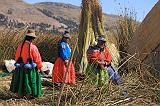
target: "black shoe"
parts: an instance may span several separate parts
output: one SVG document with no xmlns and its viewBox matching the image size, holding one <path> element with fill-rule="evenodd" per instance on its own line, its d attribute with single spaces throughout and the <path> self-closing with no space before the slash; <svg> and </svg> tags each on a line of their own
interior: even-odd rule
<svg viewBox="0 0 160 106">
<path fill-rule="evenodd" d="M 119 79 L 117 80 L 113 80 L 113 82 L 112 80 L 113 84 L 117 85 L 121 85 L 125 82 L 123 80 Z"/>
<path fill-rule="evenodd" d="M 54 87 L 56 90 L 60 90 L 62 85 L 61 83 L 54 83 Z"/>
</svg>

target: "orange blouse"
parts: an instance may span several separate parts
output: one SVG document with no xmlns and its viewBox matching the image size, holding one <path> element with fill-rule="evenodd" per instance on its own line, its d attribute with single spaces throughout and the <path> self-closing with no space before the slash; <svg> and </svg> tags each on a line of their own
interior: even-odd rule
<svg viewBox="0 0 160 106">
<path fill-rule="evenodd" d="M 40 71 L 42 68 L 42 60 L 39 52 L 37 47 L 32 43 L 30 45 L 30 57 L 37 65 L 37 67 Z M 25 65 L 27 62 L 27 60 L 29 57 L 28 58 L 29 54 L 28 56 L 29 50 L 28 52 L 29 48 L 29 43 L 30 42 L 26 41 L 23 46 L 23 47 L 21 55 L 22 58 Z M 16 62 L 20 56 L 21 47 L 22 43 L 18 46 L 18 47 L 16 51 L 15 58 Z"/>
<path fill-rule="evenodd" d="M 112 58 L 109 52 L 109 49 L 108 48 L 104 48 L 104 51 L 102 52 L 100 52 L 100 49 L 96 47 L 97 48 L 92 49 L 94 50 L 89 50 L 87 51 L 87 55 L 89 63 L 90 63 L 98 61 L 103 61 L 107 62 L 107 64 L 108 66 L 111 62 Z"/>
</svg>

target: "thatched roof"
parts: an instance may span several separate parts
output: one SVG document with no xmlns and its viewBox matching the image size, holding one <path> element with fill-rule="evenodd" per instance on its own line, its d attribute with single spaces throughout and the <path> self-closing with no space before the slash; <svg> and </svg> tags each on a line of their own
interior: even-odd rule
<svg viewBox="0 0 160 106">
<path fill-rule="evenodd" d="M 133 38 L 129 45 L 130 48 L 129 53 L 133 54 L 138 53 L 137 58 L 141 60 L 141 61 L 145 61 L 148 57 L 149 54 L 156 50 L 156 47 L 157 49 L 159 45 L 160 47 L 160 1 L 157 2 L 157 3 L 148 14 L 145 18 L 143 22 L 142 22 L 140 26 L 137 30 L 134 37 Z M 160 64 L 160 61 L 159 62 Z"/>
</svg>

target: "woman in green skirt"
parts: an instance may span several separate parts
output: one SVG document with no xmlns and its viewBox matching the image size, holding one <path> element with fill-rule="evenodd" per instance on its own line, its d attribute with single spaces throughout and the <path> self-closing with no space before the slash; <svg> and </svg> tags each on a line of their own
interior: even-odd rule
<svg viewBox="0 0 160 106">
<path fill-rule="evenodd" d="M 108 50 L 105 46 L 106 41 L 105 38 L 100 37 L 99 36 L 97 45 L 94 45 L 90 46 L 88 50 L 87 51 L 88 62 L 89 62 L 86 72 L 88 76 L 90 82 L 91 82 L 96 85 L 100 86 L 107 85 L 109 80 L 109 76 L 105 68 L 109 63 L 110 65 L 111 59 L 111 55 L 110 55 Z"/>
<path fill-rule="evenodd" d="M 41 79 L 40 72 L 44 73 L 41 71 L 40 71 L 42 68 L 42 62 L 40 54 L 37 47 L 31 42 L 36 38 L 35 31 L 30 29 L 27 33 L 24 40 L 18 47 L 16 51 L 15 58 L 16 62 L 15 64 L 16 68 L 14 72 L 13 73 L 12 81 L 11 82 L 10 91 L 14 92 L 12 93 L 17 93 L 19 97 L 21 97 L 26 96 L 27 98 L 34 97 L 40 97 L 42 94 L 42 90 Z"/>
</svg>

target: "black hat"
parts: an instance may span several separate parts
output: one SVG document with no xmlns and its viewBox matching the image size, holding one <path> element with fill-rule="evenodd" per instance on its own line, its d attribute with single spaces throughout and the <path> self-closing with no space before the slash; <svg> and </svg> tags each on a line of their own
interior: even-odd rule
<svg viewBox="0 0 160 106">
<path fill-rule="evenodd" d="M 62 33 L 62 37 L 68 38 L 72 38 L 71 37 L 68 31 L 65 31 L 63 35 Z"/>
<path fill-rule="evenodd" d="M 99 36 L 98 41 L 101 41 L 106 42 L 106 39 L 104 37 L 100 37 Z"/>
</svg>

